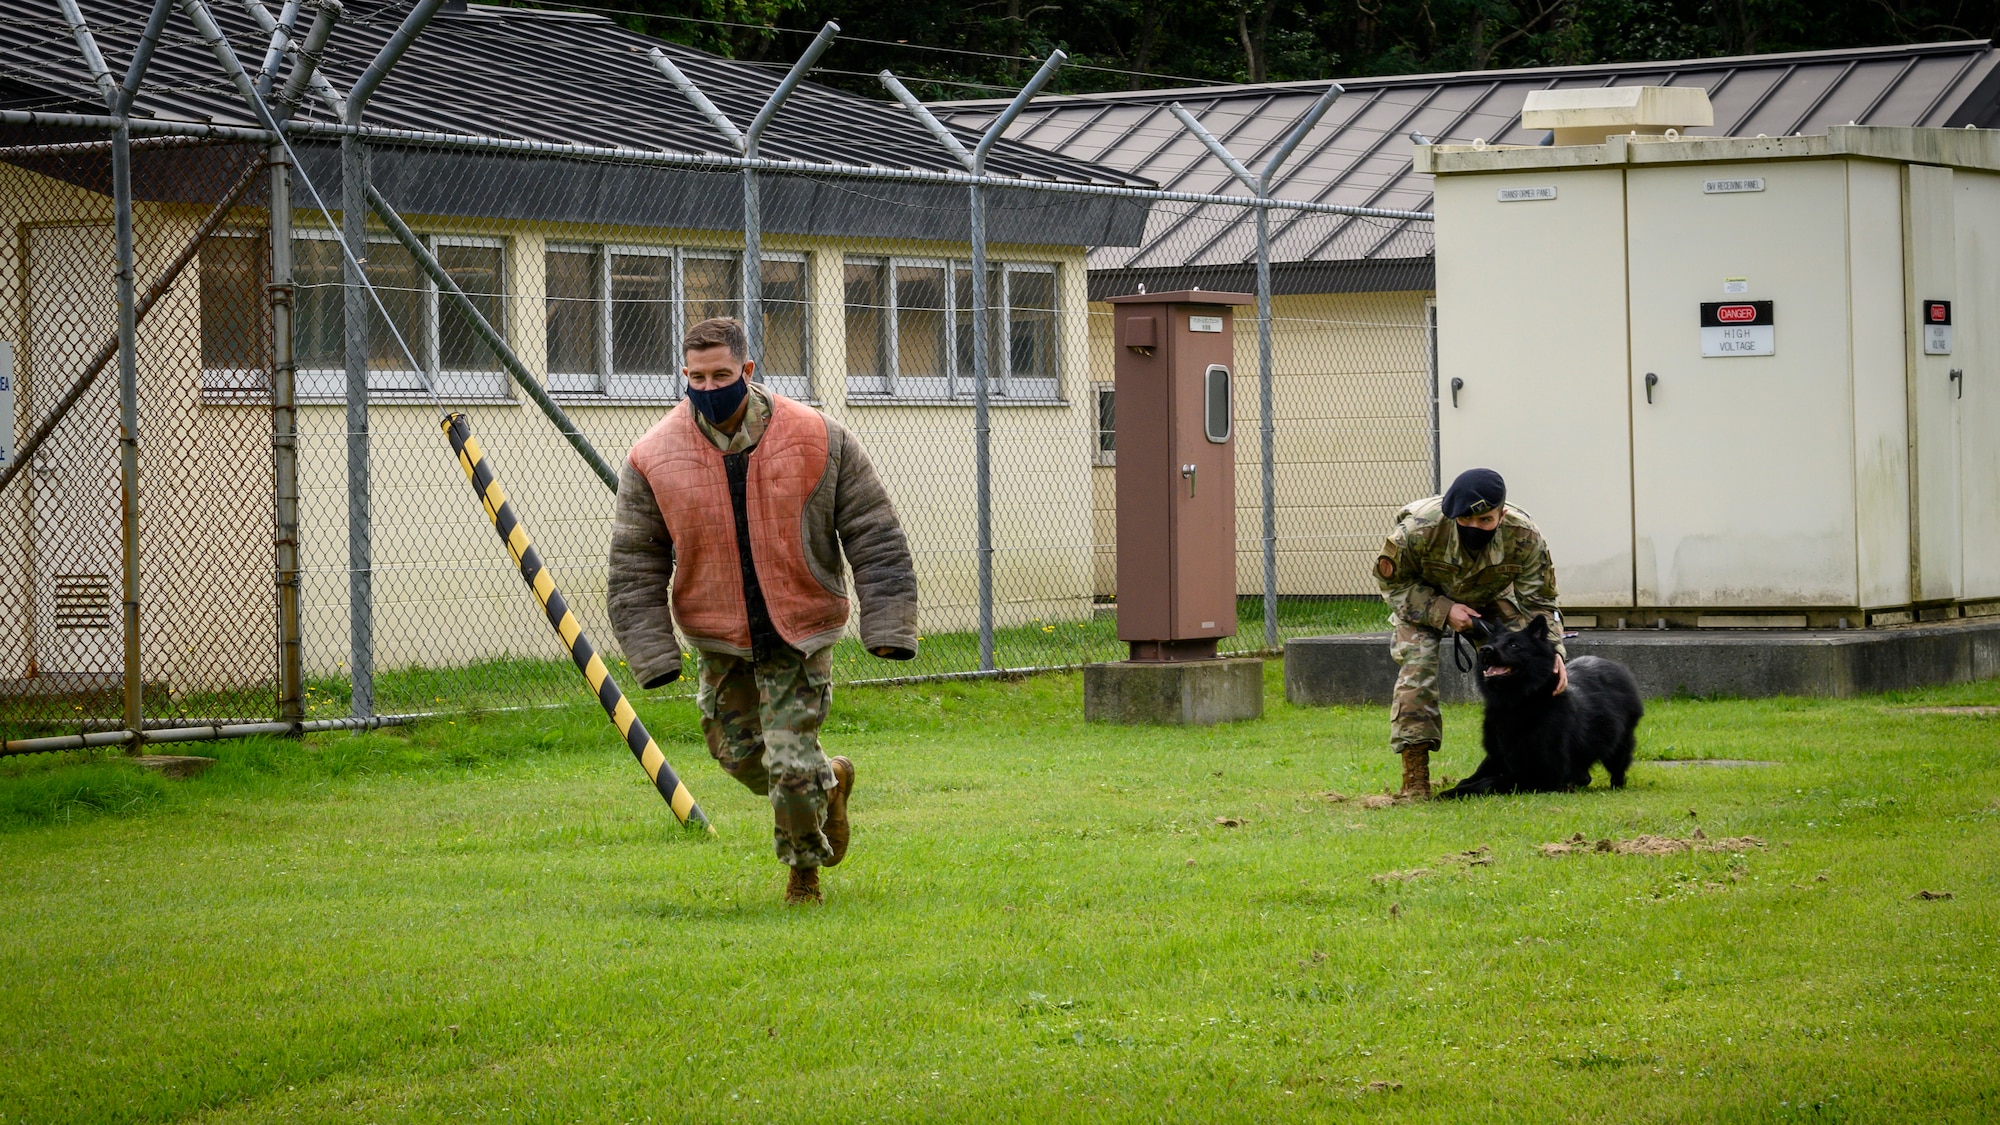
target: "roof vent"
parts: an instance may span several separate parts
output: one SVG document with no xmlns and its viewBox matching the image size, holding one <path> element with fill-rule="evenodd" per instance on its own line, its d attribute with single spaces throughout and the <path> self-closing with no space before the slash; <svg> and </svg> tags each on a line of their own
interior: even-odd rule
<svg viewBox="0 0 2000 1125">
<path fill-rule="evenodd" d="M 1614 86 L 1530 91 L 1525 98 L 1521 119 L 1522 129 L 1553 129 L 1555 145 L 1591 145 L 1603 143 L 1608 136 L 1635 132 L 1644 135 L 1661 135 L 1671 128 L 1684 133 L 1690 128 L 1713 125 L 1713 112 L 1706 91 L 1694 87 Z"/>
</svg>

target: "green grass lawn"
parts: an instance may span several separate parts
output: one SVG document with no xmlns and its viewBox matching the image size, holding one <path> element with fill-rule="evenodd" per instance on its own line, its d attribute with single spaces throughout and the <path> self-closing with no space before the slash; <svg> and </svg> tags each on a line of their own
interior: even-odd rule
<svg viewBox="0 0 2000 1125">
<path fill-rule="evenodd" d="M 2000 705 L 2000 682 L 1859 701 L 1674 701 L 1651 705 L 1630 789 L 1384 808 L 1324 796 L 1378 793 L 1394 777 L 1382 709 L 1291 709 L 1270 664 L 1265 721 L 1193 731 L 1084 726 L 1077 676 L 841 691 L 826 741 L 860 764 L 854 848 L 819 909 L 783 908 L 766 807 L 707 762 L 686 700 L 653 701 L 645 715 L 721 832 L 714 840 L 684 833 L 588 705 L 349 736 L 212 745 L 221 764 L 193 782 L 161 782 L 121 762 L 45 757 L 0 762 L 0 1122 L 39 1121 L 1158 1121 L 1992 1121 L 2000 1114 L 2000 715 L 1913 711 L 1914 706 Z M 1548 841 L 1692 835 L 1756 838 L 1760 845 L 1665 856 L 1540 853 Z M 1476 708 L 1452 708 L 1441 772 L 1464 775 L 1476 758 Z M 1663 766 L 1658 758 L 1756 759 L 1770 766 Z"/>
</svg>

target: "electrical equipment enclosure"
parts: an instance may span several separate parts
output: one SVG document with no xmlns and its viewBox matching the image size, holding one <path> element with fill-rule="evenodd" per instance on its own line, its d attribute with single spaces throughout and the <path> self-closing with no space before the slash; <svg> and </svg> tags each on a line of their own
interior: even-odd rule
<svg viewBox="0 0 2000 1125">
<path fill-rule="evenodd" d="M 1253 303 L 1250 294 L 1192 291 L 1113 297 L 1115 342 L 1118 637 L 1129 644 L 1133 661 L 1172 661 L 1214 658 L 1217 639 L 1236 633 L 1236 538 L 1232 371 L 1234 351 L 1232 306 Z"/>
<path fill-rule="evenodd" d="M 1443 477 L 1479 464 L 1499 470 L 1549 541 L 1569 615 L 1695 626 L 1829 627 L 1977 616 L 2000 612 L 2000 312 L 2000 130 L 1832 127 L 1826 135 L 1768 138 L 1611 136 L 1602 144 L 1530 148 L 1420 147 L 1417 167 L 1435 173 L 1439 364 L 1457 399 L 1440 405 Z"/>
</svg>

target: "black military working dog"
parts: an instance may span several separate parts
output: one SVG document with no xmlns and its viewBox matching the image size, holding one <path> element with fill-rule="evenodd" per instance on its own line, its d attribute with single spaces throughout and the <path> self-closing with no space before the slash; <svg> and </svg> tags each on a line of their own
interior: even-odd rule
<svg viewBox="0 0 2000 1125">
<path fill-rule="evenodd" d="M 1474 773 L 1439 796 L 1449 798 L 1491 793 L 1552 792 L 1589 787 L 1593 763 L 1604 763 L 1613 788 L 1622 788 L 1634 754 L 1635 729 L 1644 712 L 1637 684 L 1627 667 L 1603 658 L 1582 656 L 1568 662 L 1568 689 L 1556 695 L 1555 646 L 1546 616 L 1537 616 L 1522 630 L 1499 633 L 1477 649 L 1476 669 L 1485 706 L 1483 737 L 1485 757 Z"/>
</svg>

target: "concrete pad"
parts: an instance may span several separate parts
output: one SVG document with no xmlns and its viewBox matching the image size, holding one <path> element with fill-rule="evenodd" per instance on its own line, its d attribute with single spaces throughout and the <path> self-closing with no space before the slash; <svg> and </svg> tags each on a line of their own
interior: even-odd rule
<svg viewBox="0 0 2000 1125">
<path fill-rule="evenodd" d="M 141 755 L 127 759 L 135 764 L 155 771 L 170 779 L 185 779 L 198 776 L 216 763 L 216 759 L 210 757 L 175 755 Z"/>
<path fill-rule="evenodd" d="M 1595 654 L 1629 666 L 1648 699 L 1678 695 L 1753 698 L 1780 696 L 1846 697 L 2000 677 L 2000 619 L 1978 618 L 1943 624 L 1848 630 L 1589 630 L 1567 643 L 1571 657 Z M 1385 633 L 1296 639 L 1285 646 L 1286 700 L 1299 705 L 1388 704 L 1397 670 L 1389 654 L 1389 635 Z M 1457 671 L 1448 641 L 1442 653 L 1441 697 L 1450 703 L 1479 700 L 1473 676 Z"/>
<path fill-rule="evenodd" d="M 1119 662 L 1087 665 L 1084 670 L 1084 711 L 1086 721 L 1125 724 L 1205 725 L 1262 718 L 1264 661 L 1255 659 L 1219 659 L 1181 662 Z"/>
</svg>

